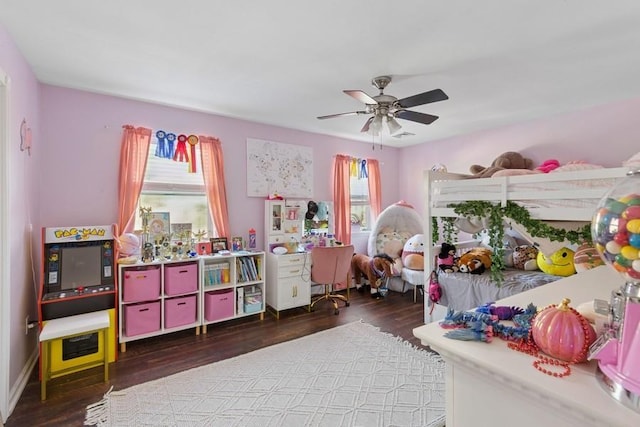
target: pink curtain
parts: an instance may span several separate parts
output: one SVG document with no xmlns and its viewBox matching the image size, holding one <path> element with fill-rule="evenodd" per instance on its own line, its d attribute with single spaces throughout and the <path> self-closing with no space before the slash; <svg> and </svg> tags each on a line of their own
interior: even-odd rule
<svg viewBox="0 0 640 427">
<path fill-rule="evenodd" d="M 372 220 L 371 224 L 374 224 L 381 210 L 381 183 L 379 162 L 375 159 L 367 159 L 368 171 L 368 182 L 369 198 L 371 210 Z"/>
<path fill-rule="evenodd" d="M 333 164 L 333 175 L 334 179 L 333 188 L 334 215 L 335 219 L 335 231 L 336 239 L 342 242 L 346 245 L 351 244 L 351 220 L 350 197 L 350 169 L 351 157 L 343 155 L 336 155 Z"/>
<path fill-rule="evenodd" d="M 217 232 L 217 237 L 225 237 L 230 240 L 230 232 L 228 210 L 225 181 L 224 176 L 224 168 L 223 155 L 221 143 L 217 138 L 206 136 L 199 136 L 199 143 L 201 152 L 202 166 L 205 187 L 209 205 L 210 214 Z"/>
<path fill-rule="evenodd" d="M 136 128 L 130 125 L 123 125 L 124 129 L 121 144 L 121 149 L 119 171 L 118 223 L 115 232 L 117 237 L 122 232 L 130 232 L 134 229 L 136 208 L 143 184 L 152 130 L 140 127 Z"/>
</svg>

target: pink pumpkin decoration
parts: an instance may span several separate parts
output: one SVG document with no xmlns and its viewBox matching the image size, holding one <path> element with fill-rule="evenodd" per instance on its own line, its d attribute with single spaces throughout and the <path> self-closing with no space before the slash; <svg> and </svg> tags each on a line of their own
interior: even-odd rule
<svg viewBox="0 0 640 427">
<path fill-rule="evenodd" d="M 536 315 L 532 322 L 531 334 L 535 343 L 541 351 L 557 359 L 572 363 L 579 363 L 587 360 L 588 348 L 596 340 L 596 331 L 584 317 L 569 305 L 570 300 L 565 298 L 559 306 L 552 305 L 544 309 Z"/>
</svg>

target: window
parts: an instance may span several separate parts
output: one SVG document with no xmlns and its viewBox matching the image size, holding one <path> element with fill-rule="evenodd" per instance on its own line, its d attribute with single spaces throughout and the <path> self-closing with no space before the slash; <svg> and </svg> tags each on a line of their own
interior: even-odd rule
<svg viewBox="0 0 640 427">
<path fill-rule="evenodd" d="M 138 203 L 139 207 L 151 207 L 152 212 L 170 212 L 170 223 L 190 223 L 194 232 L 201 230 L 208 230 L 210 235 L 214 235 L 214 227 L 210 218 L 201 167 L 200 150 L 196 145 L 196 173 L 188 173 L 188 162 L 177 162 L 170 159 L 155 156 L 157 142 L 152 140 L 150 147 L 143 187 Z M 136 229 L 141 229 L 141 219 L 137 213 L 136 218 Z"/>
<path fill-rule="evenodd" d="M 365 177 L 358 177 L 350 176 L 350 187 L 351 199 L 350 203 L 351 209 L 351 222 L 352 232 L 363 231 L 369 231 L 371 210 L 370 205 L 368 183 L 368 179 Z"/>
</svg>

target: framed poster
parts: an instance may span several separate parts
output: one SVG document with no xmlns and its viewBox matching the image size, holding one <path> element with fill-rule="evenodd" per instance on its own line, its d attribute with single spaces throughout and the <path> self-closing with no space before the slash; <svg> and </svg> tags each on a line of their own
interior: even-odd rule
<svg viewBox="0 0 640 427">
<path fill-rule="evenodd" d="M 276 193 L 286 198 L 309 198 L 313 196 L 313 148 L 297 145 L 287 144 L 248 138 L 247 143 L 247 197 L 265 197 Z"/>
<path fill-rule="evenodd" d="M 217 238 L 212 238 L 210 239 L 211 247 L 211 253 L 215 254 L 216 253 L 223 250 L 228 250 L 227 241 L 228 240 L 224 237 L 221 237 Z"/>
<path fill-rule="evenodd" d="M 170 234 L 170 212 L 150 212 L 149 221 L 149 234 L 152 241 L 161 240 L 166 236 Z"/>
</svg>

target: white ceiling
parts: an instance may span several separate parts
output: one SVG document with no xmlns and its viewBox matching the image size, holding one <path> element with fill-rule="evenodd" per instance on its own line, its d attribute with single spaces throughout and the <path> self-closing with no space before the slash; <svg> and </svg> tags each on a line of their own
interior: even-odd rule
<svg viewBox="0 0 640 427">
<path fill-rule="evenodd" d="M 636 0 L 398 0 L 394 1 L 366 0 L 154 0 L 1 0 L 0 19 L 41 82 L 169 105 L 323 134 L 371 142 L 371 136 L 359 132 L 368 116 L 350 116 L 318 121 L 317 116 L 360 110 L 365 106 L 341 91 L 345 89 L 360 89 L 372 96 L 378 92 L 370 83 L 374 76 L 389 75 L 394 79 L 384 93 L 401 98 L 441 87 L 451 99 L 410 109 L 440 116 L 431 126 L 398 120 L 414 136 L 397 139 L 384 135 L 382 144 L 405 146 L 573 111 L 640 95 L 640 3 Z"/>
</svg>

